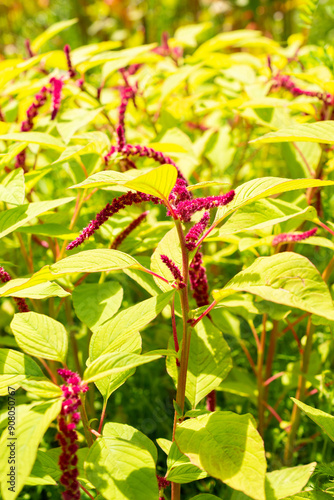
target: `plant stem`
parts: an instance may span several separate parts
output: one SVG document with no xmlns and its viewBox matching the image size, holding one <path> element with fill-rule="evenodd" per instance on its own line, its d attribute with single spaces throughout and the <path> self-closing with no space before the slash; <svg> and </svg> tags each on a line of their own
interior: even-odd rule
<svg viewBox="0 0 334 500">
<path fill-rule="evenodd" d="M 100 422 L 99 424 L 98 433 L 101 434 L 103 424 L 105 416 L 107 404 L 107 400 L 104 400 L 101 415 Z"/>
<path fill-rule="evenodd" d="M 263 393 L 263 371 L 264 357 L 266 334 L 266 328 L 267 316 L 268 315 L 264 314 L 262 324 L 262 331 L 260 341 L 260 345 L 258 349 L 257 374 L 258 401 L 258 416 L 259 420 L 258 429 L 261 436 L 263 436 L 264 428 L 264 416 Z"/>
<path fill-rule="evenodd" d="M 86 410 L 85 405 L 86 399 L 86 395 L 84 394 L 80 397 L 82 405 L 81 406 L 81 416 L 84 429 L 84 432 L 88 446 L 91 447 L 93 443 L 93 439 L 90 431 Z"/>
<path fill-rule="evenodd" d="M 273 328 L 271 332 L 268 350 L 267 358 L 266 363 L 265 378 L 266 382 L 270 377 L 272 373 L 272 366 L 275 354 L 277 337 L 278 329 L 278 321 L 274 319 L 273 324 Z M 266 384 L 265 387 L 263 397 L 264 401 L 267 402 L 269 389 L 269 384 Z"/>
<path fill-rule="evenodd" d="M 314 327 L 311 322 L 311 317 L 309 317 L 306 330 L 306 334 L 307 338 L 305 346 L 301 363 L 301 373 L 298 379 L 298 384 L 295 398 L 300 401 L 303 401 L 305 396 L 306 376 L 308 372 L 309 365 L 312 348 L 312 339 L 313 335 Z M 286 465 L 290 465 L 292 461 L 294 449 L 295 441 L 300 419 L 300 409 L 295 405 L 294 405 L 291 417 L 291 424 L 287 442 L 286 445 L 284 455 L 284 461 Z"/>
<path fill-rule="evenodd" d="M 187 286 L 179 290 L 181 304 L 183 323 L 183 328 L 182 347 L 179 371 L 176 398 L 176 402 L 183 413 L 184 408 L 186 385 L 187 373 L 190 347 L 191 333 L 188 322 L 189 311 L 188 292 L 188 287 L 189 265 L 185 239 L 181 223 L 177 218 L 175 221 L 180 243 L 182 255 L 182 275 Z M 180 500 L 180 484 L 176 483 L 172 483 L 171 488 L 171 500 Z M 173 437 L 173 442 L 175 439 L 175 434 L 178 417 L 178 415 L 176 411 L 174 416 Z"/>
</svg>

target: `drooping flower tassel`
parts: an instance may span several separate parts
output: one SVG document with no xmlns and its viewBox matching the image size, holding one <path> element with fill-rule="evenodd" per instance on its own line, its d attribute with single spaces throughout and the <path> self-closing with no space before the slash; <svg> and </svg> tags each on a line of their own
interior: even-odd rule
<svg viewBox="0 0 334 500">
<path fill-rule="evenodd" d="M 317 227 L 307 231 L 300 234 L 287 233 L 283 233 L 275 236 L 272 241 L 272 246 L 275 246 L 279 244 L 291 242 L 296 242 L 304 240 L 313 236 L 314 236 L 317 231 Z"/>
<path fill-rule="evenodd" d="M 62 406 L 60 414 L 58 418 L 58 429 L 57 438 L 63 451 L 59 457 L 59 466 L 62 472 L 60 483 L 66 488 L 62 495 L 63 500 L 80 500 L 80 486 L 78 479 L 79 472 L 77 467 L 78 459 L 77 453 L 78 447 L 77 443 L 78 437 L 76 429 L 81 417 L 78 409 L 81 404 L 80 394 L 87 392 L 88 386 L 80 380 L 79 375 L 67 369 L 59 369 L 57 373 L 64 379 L 65 384 L 61 386 L 63 398 Z"/>
</svg>

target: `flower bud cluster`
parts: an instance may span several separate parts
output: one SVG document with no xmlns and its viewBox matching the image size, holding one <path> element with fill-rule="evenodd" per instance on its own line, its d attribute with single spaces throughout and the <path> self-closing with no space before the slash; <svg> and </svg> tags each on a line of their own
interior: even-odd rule
<svg viewBox="0 0 334 500">
<path fill-rule="evenodd" d="M 51 120 L 55 119 L 60 107 L 61 101 L 61 96 L 62 90 L 64 83 L 62 78 L 58 78 L 54 77 L 50 79 L 50 83 L 52 86 L 52 91 L 51 89 L 52 97 L 52 109 Z"/>
<path fill-rule="evenodd" d="M 235 195 L 234 189 L 233 190 L 223 195 L 215 196 L 211 196 L 204 198 L 199 198 L 183 201 L 177 204 L 176 212 L 180 219 L 188 223 L 191 219 L 191 216 L 198 211 L 204 210 L 208 210 L 212 208 L 226 205 L 232 201 Z"/>
<path fill-rule="evenodd" d="M 317 227 L 307 231 L 300 234 L 287 233 L 283 233 L 275 236 L 272 241 L 272 246 L 275 246 L 279 244 L 290 242 L 296 242 L 304 240 L 312 236 L 314 236 L 317 231 Z"/>
<path fill-rule="evenodd" d="M 164 255 L 160 255 L 160 257 L 162 261 L 168 268 L 172 274 L 175 280 L 177 281 L 179 288 L 183 288 L 187 285 L 184 282 L 184 280 L 180 270 L 178 267 L 168 256 Z"/>
<path fill-rule="evenodd" d="M 315 97 L 322 101 L 329 106 L 334 106 L 334 95 L 325 92 L 315 91 L 309 91 L 302 89 L 296 85 L 293 81 L 290 76 L 278 74 L 273 78 L 274 82 L 273 87 L 275 89 L 284 88 L 288 90 L 293 96 L 297 96 L 304 95 L 310 97 Z"/>
<path fill-rule="evenodd" d="M 58 418 L 58 427 L 59 431 L 56 436 L 62 448 L 62 452 L 59 457 L 59 466 L 62 472 L 60 480 L 61 484 L 66 488 L 62 494 L 63 500 L 80 500 L 80 486 L 78 480 L 79 471 L 77 467 L 78 459 L 76 452 L 79 448 L 77 444 L 78 435 L 75 429 L 81 418 L 78 409 L 81 404 L 80 394 L 87 392 L 88 386 L 81 381 L 79 375 L 67 369 L 59 369 L 58 373 L 63 378 L 66 383 L 61 386 L 63 398 L 62 406 L 60 414 Z"/>
<path fill-rule="evenodd" d="M 80 235 L 67 246 L 67 250 L 70 250 L 82 244 L 87 239 L 94 234 L 96 230 L 112 216 L 127 206 L 144 202 L 150 201 L 156 204 L 160 204 L 161 200 L 150 195 L 138 192 L 134 193 L 129 191 L 118 198 L 113 199 L 112 203 L 108 203 L 102 211 L 98 213 L 96 217 L 91 221 L 87 227 L 83 229 Z"/>
<path fill-rule="evenodd" d="M 198 307 L 201 307 L 209 304 L 208 283 L 205 267 L 203 265 L 203 254 L 198 251 L 195 256 L 190 266 L 189 271 L 189 276 L 191 287 L 192 293 L 193 291 L 193 296 L 196 302 Z"/>
<path fill-rule="evenodd" d="M 189 251 L 193 250 L 196 246 L 196 243 L 199 238 L 206 228 L 208 224 L 210 219 L 210 215 L 209 212 L 205 212 L 203 216 L 199 222 L 197 223 L 190 229 L 185 238 L 186 242 L 186 246 Z"/>
<path fill-rule="evenodd" d="M 71 50 L 69 45 L 65 45 L 64 47 L 64 51 L 66 58 L 68 69 L 68 73 L 70 77 L 70 78 L 74 78 L 76 72 L 73 67 L 70 55 L 70 50 Z"/>
<path fill-rule="evenodd" d="M 131 222 L 115 239 L 110 247 L 112 249 L 117 249 L 126 238 L 134 229 L 140 225 L 140 224 L 146 217 L 149 212 L 145 211 L 138 217 Z"/>
</svg>

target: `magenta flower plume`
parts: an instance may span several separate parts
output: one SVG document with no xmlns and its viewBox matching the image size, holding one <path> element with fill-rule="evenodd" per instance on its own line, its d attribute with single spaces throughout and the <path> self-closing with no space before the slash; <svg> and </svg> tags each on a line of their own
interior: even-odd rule
<svg viewBox="0 0 334 500">
<path fill-rule="evenodd" d="M 6 121 L 3 113 L 0 107 L 0 121 L 5 122 Z"/>
<path fill-rule="evenodd" d="M 79 448 L 77 444 L 78 435 L 75 429 L 81 418 L 78 409 L 81 404 L 80 394 L 87 392 L 88 386 L 82 382 L 79 375 L 67 369 L 59 369 L 57 373 L 64 379 L 65 384 L 61 386 L 63 398 L 62 406 L 60 414 L 58 418 L 58 427 L 59 431 L 56 436 L 62 449 L 62 453 L 59 457 L 59 466 L 62 472 L 60 480 L 61 484 L 66 488 L 62 494 L 63 500 L 80 500 L 80 486 L 78 479 L 79 472 L 77 467 L 78 459 L 76 452 Z"/>
<path fill-rule="evenodd" d="M 207 410 L 212 412 L 215 411 L 216 407 L 216 391 L 214 390 L 207 395 L 206 400 L 206 408 Z"/>
<path fill-rule="evenodd" d="M 176 181 L 176 182 L 169 196 L 169 200 L 175 208 L 182 201 L 192 200 L 192 195 L 190 191 L 187 190 L 187 183 L 185 179 L 179 177 Z"/>
<path fill-rule="evenodd" d="M 39 109 L 46 103 L 48 92 L 48 90 L 45 86 L 35 95 L 34 100 L 30 107 L 28 109 L 26 114 L 27 118 L 21 124 L 21 132 L 27 132 L 31 130 L 34 126 L 33 119 L 38 115 Z M 25 169 L 26 151 L 22 150 L 16 157 L 15 168 L 21 168 Z"/>
<path fill-rule="evenodd" d="M 135 96 L 136 91 L 137 90 L 130 86 L 126 86 L 121 88 L 120 93 L 121 91 L 121 103 L 119 107 L 119 121 L 118 126 L 116 131 L 118 138 L 118 148 L 122 148 L 126 145 L 125 132 L 125 114 L 128 104 L 129 100 Z"/>
<path fill-rule="evenodd" d="M 158 481 L 159 493 L 159 500 L 164 500 L 164 489 L 168 487 L 170 485 L 170 481 L 169 481 L 164 477 L 162 477 L 158 475 L 156 475 L 157 481 Z"/>
<path fill-rule="evenodd" d="M 66 58 L 68 69 L 69 76 L 72 78 L 75 76 L 76 72 L 73 67 L 70 55 L 70 50 L 71 50 L 69 45 L 65 45 L 64 47 L 64 51 Z"/>
<path fill-rule="evenodd" d="M 198 211 L 204 210 L 208 210 L 212 208 L 226 205 L 232 201 L 235 195 L 234 189 L 233 190 L 223 195 L 215 196 L 211 196 L 204 198 L 200 198 L 194 199 L 187 201 L 182 201 L 177 205 L 176 212 L 180 219 L 186 222 L 190 221 L 192 215 Z"/>
<path fill-rule="evenodd" d="M 203 216 L 199 222 L 197 223 L 190 229 L 185 238 L 186 242 L 186 246 L 189 251 L 193 250 L 196 246 L 196 243 L 199 238 L 206 228 L 208 224 L 210 219 L 210 215 L 209 212 L 205 212 Z"/>
<path fill-rule="evenodd" d="M 181 272 L 177 266 L 168 256 L 164 255 L 160 255 L 160 257 L 162 261 L 168 268 L 172 274 L 174 278 L 178 283 L 179 284 L 179 288 L 183 288 L 187 285 L 184 282 L 183 276 L 182 276 Z"/>
<path fill-rule="evenodd" d="M 160 204 L 161 200 L 153 196 L 138 192 L 134 193 L 132 192 L 128 192 L 118 198 L 113 199 L 113 200 L 110 204 L 108 203 L 102 211 L 97 214 L 96 218 L 92 220 L 86 228 L 84 228 L 79 237 L 78 237 L 67 246 L 67 250 L 70 250 L 80 245 L 87 239 L 95 233 L 95 231 L 113 215 L 117 213 L 126 206 L 130 206 L 134 204 L 138 204 L 144 202 L 150 201 L 156 204 Z"/>
<path fill-rule="evenodd" d="M 60 107 L 61 101 L 61 96 L 62 90 L 64 83 L 62 79 L 54 77 L 50 79 L 50 82 L 52 86 L 52 109 L 51 120 L 55 119 Z"/>
<path fill-rule="evenodd" d="M 290 242 L 296 242 L 304 240 L 312 236 L 314 236 L 317 231 L 317 227 L 307 231 L 300 234 L 287 233 L 283 233 L 275 236 L 272 241 L 272 246 L 275 246 L 279 244 Z"/>
<path fill-rule="evenodd" d="M 133 230 L 137 228 L 140 224 L 146 217 L 149 212 L 147 211 L 145 212 L 144 212 L 138 217 L 131 222 L 115 239 L 110 247 L 112 249 L 117 249 L 121 244 Z"/>
<path fill-rule="evenodd" d="M 297 96 L 304 95 L 310 97 L 315 97 L 322 101 L 325 105 L 332 106 L 334 105 L 334 95 L 324 92 L 312 91 L 308 91 L 301 88 L 297 86 L 293 81 L 290 76 L 286 75 L 277 74 L 273 79 L 274 83 L 272 88 L 275 89 L 284 88 L 288 90 L 293 96 Z"/>
<path fill-rule="evenodd" d="M 33 127 L 33 119 L 38 115 L 38 111 L 45 103 L 46 102 L 48 93 L 48 89 L 44 86 L 40 91 L 40 92 L 35 95 L 34 100 L 34 101 L 28 109 L 27 112 L 27 119 L 21 123 L 21 132 L 25 132 L 30 131 Z"/>
<path fill-rule="evenodd" d="M 193 295 L 198 307 L 204 306 L 209 304 L 208 283 L 205 267 L 203 265 L 203 254 L 198 251 L 195 256 L 190 266 L 189 271 L 189 276 L 190 280 L 191 288 Z"/>
<path fill-rule="evenodd" d="M 29 312 L 29 309 L 26 302 L 24 298 L 20 298 L 14 297 L 13 298 L 17 305 L 20 313 Z M 5 283 L 11 280 L 12 279 L 9 273 L 5 271 L 4 267 L 0 267 L 0 282 Z"/>
</svg>

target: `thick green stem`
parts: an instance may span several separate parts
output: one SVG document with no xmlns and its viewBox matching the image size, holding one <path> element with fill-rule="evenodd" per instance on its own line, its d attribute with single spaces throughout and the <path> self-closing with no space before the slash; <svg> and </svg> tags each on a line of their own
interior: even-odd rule
<svg viewBox="0 0 334 500">
<path fill-rule="evenodd" d="M 267 316 L 265 313 L 263 317 L 262 330 L 260 344 L 258 348 L 257 371 L 257 377 L 258 399 L 258 417 L 259 421 L 258 428 L 259 432 L 263 437 L 264 427 L 264 416 L 263 393 L 263 371 L 264 357 L 266 334 L 266 326 Z"/>
<path fill-rule="evenodd" d="M 298 400 L 303 402 L 305 396 L 306 376 L 308 372 L 309 365 L 312 348 L 312 339 L 313 335 L 314 327 L 311 322 L 311 316 L 308 320 L 306 334 L 307 338 L 305 346 L 301 363 L 301 374 L 298 380 L 298 385 L 295 398 Z M 284 456 L 284 461 L 286 465 L 291 465 L 292 460 L 293 458 L 294 446 L 300 419 L 300 411 L 298 407 L 294 405 L 291 418 L 291 424 L 287 442 L 286 444 Z"/>
<path fill-rule="evenodd" d="M 178 233 L 182 255 L 182 274 L 186 287 L 179 290 L 182 312 L 183 326 L 182 349 L 178 377 L 178 381 L 176 397 L 176 402 L 183 413 L 184 407 L 186 386 L 187 374 L 189 355 L 191 335 L 190 327 L 188 323 L 189 315 L 188 288 L 189 263 L 187 250 L 185 244 L 185 239 L 180 220 L 175 219 L 175 222 Z M 172 500 L 180 500 L 180 484 L 176 483 L 172 483 L 171 488 L 171 496 Z M 174 442 L 178 415 L 175 411 L 173 431 L 173 440 Z"/>
</svg>

